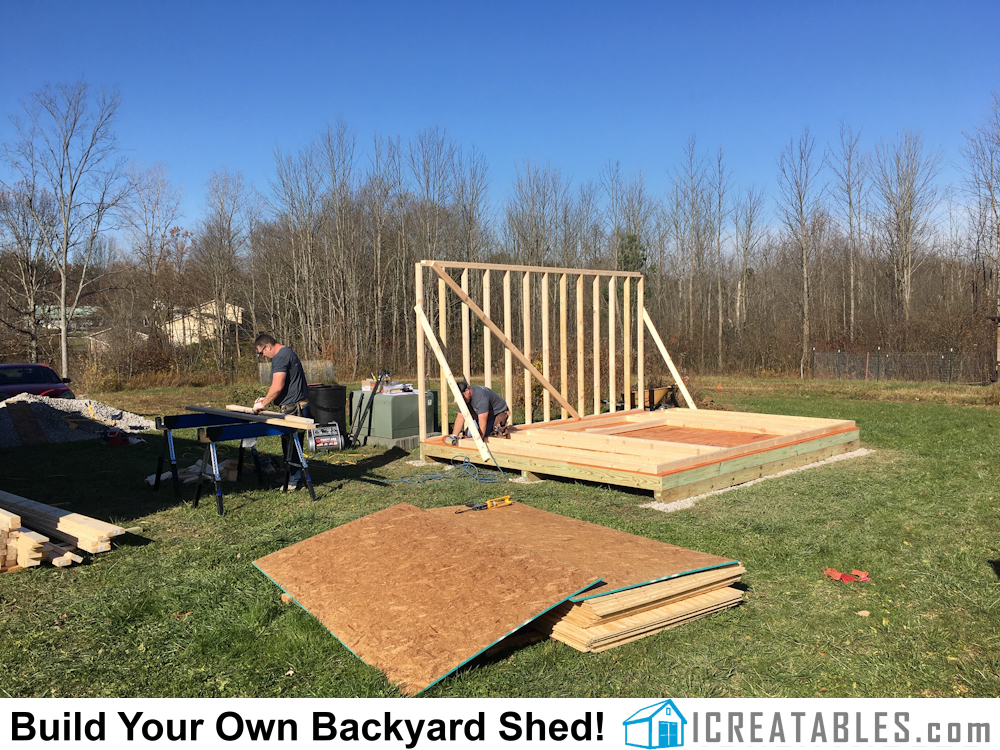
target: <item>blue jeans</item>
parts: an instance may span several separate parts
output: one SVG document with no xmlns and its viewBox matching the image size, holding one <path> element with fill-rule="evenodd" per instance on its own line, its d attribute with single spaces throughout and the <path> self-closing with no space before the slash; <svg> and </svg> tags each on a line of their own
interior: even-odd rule
<svg viewBox="0 0 1000 750">
<path fill-rule="evenodd" d="M 289 488 L 295 488 L 303 482 L 302 468 L 299 464 L 299 457 L 293 446 L 289 445 L 290 438 L 283 436 L 282 443 L 284 455 L 289 457 L 289 461 L 290 471 L 288 484 Z M 310 417 L 309 406 L 305 405 L 298 409 L 287 413 L 295 414 L 299 416 Z M 291 454 L 288 453 L 290 447 L 293 450 Z"/>
<path fill-rule="evenodd" d="M 487 437 L 492 436 L 495 425 L 497 418 L 502 415 L 506 415 L 509 413 L 506 411 L 500 414 L 496 414 L 490 413 L 486 422 L 485 435 L 481 437 Z"/>
</svg>

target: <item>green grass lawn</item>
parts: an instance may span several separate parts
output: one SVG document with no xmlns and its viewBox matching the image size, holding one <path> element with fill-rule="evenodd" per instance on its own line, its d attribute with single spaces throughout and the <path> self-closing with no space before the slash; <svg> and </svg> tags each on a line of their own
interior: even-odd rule
<svg viewBox="0 0 1000 750">
<path fill-rule="evenodd" d="M 645 536 L 740 560 L 748 567 L 744 605 L 601 654 L 583 654 L 552 641 L 536 643 L 466 670 L 427 691 L 431 696 L 995 696 L 1000 694 L 1000 533 L 997 424 L 1000 412 L 988 389 L 913 387 L 878 393 L 881 386 L 730 380 L 702 384 L 702 393 L 741 410 L 855 419 L 871 455 L 703 499 L 692 508 L 667 515 L 638 507 L 651 497 L 612 488 L 552 481 L 531 485 L 440 483 L 415 486 L 397 481 L 405 475 L 433 470 L 406 465 L 407 454 L 370 449 L 313 463 L 319 499 L 259 490 L 251 475 L 238 486 L 227 484 L 226 516 L 217 517 L 212 499 L 192 509 L 193 486 L 176 502 L 168 485 L 155 494 L 142 480 L 155 470 L 160 441 L 154 434 L 147 445 L 115 448 L 91 442 L 3 450 L 0 489 L 144 530 L 141 537 L 125 536 L 113 551 L 64 570 L 46 567 L 0 576 L 0 694 L 11 696 L 399 696 L 381 673 L 358 660 L 306 612 L 280 603 L 279 590 L 251 565 L 254 559 L 340 524 L 405 500 L 424 508 L 511 493 L 516 501 Z M 225 403 L 244 394 L 218 388 L 91 395 L 105 402 L 149 414 L 173 410 L 187 403 Z M 826 567 L 869 570 L 871 583 L 836 584 L 821 574 Z M 183 464 L 201 456 L 189 433 L 178 442 Z"/>
</svg>

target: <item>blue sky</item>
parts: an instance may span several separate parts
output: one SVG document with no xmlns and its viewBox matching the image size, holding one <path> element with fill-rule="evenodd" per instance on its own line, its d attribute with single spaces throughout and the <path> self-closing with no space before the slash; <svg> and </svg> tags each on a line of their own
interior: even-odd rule
<svg viewBox="0 0 1000 750">
<path fill-rule="evenodd" d="M 991 91 L 1000 90 L 1000 2 L 789 2 L 341 3 L 327 2 L 87 2 L 0 0 L 0 141 L 13 137 L 7 117 L 27 95 L 47 82 L 68 82 L 84 76 L 91 85 L 117 88 L 123 96 L 117 133 L 129 156 L 143 163 L 163 162 L 184 192 L 185 225 L 192 227 L 200 215 L 205 183 L 212 168 L 240 169 L 266 193 L 276 147 L 296 150 L 342 117 L 367 145 L 374 133 L 407 139 L 423 128 L 441 126 L 462 146 L 476 146 L 489 160 L 492 198 L 502 200 L 522 159 L 551 164 L 576 183 L 597 177 L 608 160 L 619 160 L 626 171 L 642 170 L 653 193 L 663 194 L 686 141 L 694 134 L 705 151 L 723 148 L 737 184 L 757 183 L 773 194 L 777 157 L 790 138 L 809 126 L 821 146 L 836 139 L 841 120 L 862 131 L 867 146 L 912 128 L 945 155 L 944 182 L 957 182 L 962 132 L 974 128 L 987 112 Z"/>
</svg>

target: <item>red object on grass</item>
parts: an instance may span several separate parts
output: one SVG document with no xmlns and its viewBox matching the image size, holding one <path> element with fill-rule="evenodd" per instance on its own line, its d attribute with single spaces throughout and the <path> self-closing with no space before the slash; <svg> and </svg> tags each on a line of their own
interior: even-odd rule
<svg viewBox="0 0 1000 750">
<path fill-rule="evenodd" d="M 840 572 L 834 568 L 828 568 L 823 573 L 833 580 L 847 583 L 854 582 L 866 582 L 870 580 L 867 572 L 855 569 L 849 574 Z"/>
</svg>

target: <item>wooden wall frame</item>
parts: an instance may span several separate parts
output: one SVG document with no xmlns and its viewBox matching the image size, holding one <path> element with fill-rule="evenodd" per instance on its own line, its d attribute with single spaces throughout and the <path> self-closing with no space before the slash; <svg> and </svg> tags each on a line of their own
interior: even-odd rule
<svg viewBox="0 0 1000 750">
<path fill-rule="evenodd" d="M 593 401 L 590 415 L 603 414 L 602 396 L 606 395 L 611 413 L 617 410 L 618 384 L 625 386 L 625 411 L 632 411 L 631 390 L 634 383 L 640 395 L 636 410 L 643 410 L 645 330 L 649 332 L 689 409 L 697 408 L 643 305 L 643 276 L 637 272 L 424 260 L 415 265 L 417 369 L 417 389 L 422 395 L 426 389 L 428 375 L 424 344 L 430 344 L 440 370 L 439 405 L 442 430 L 448 430 L 448 391 L 454 396 L 452 369 L 447 360 L 449 294 L 457 297 L 461 305 L 461 372 L 469 382 L 478 374 L 472 371 L 471 344 L 475 327 L 482 326 L 484 383 L 493 387 L 493 340 L 504 347 L 503 397 L 511 404 L 515 359 L 523 374 L 525 405 L 524 425 L 553 421 L 552 402 L 559 408 L 558 419 L 580 419 L 587 415 L 585 408 L 585 344 L 588 333 L 593 339 Z M 520 275 L 522 324 L 521 346 L 512 341 L 511 274 Z M 425 312 L 425 273 L 437 279 L 437 337 Z M 502 276 L 503 329 L 492 320 L 491 279 Z M 572 338 L 576 338 L 576 404 L 571 404 L 569 390 L 569 356 Z M 541 324 L 541 371 L 533 365 L 531 332 L 537 316 Z M 587 331 L 583 285 L 588 277 L 592 283 L 592 324 Z M 535 381 L 543 387 L 542 412 L 539 416 L 532 407 L 532 386 Z M 602 373 L 602 319 L 607 324 L 607 375 Z M 481 308 L 469 293 L 476 283 L 475 275 L 481 273 Z M 569 286 L 575 286 L 576 313 L 572 321 L 568 311 Z M 618 315 L 623 327 L 623 356 L 619 362 L 617 352 Z M 552 305 L 558 310 L 557 334 L 558 350 L 553 345 Z M 427 439 L 426 415 L 421 409 L 419 427 L 421 444 Z M 532 298 L 540 283 L 540 310 L 533 310 Z M 618 287 L 623 288 L 619 310 Z M 558 370 L 558 386 L 551 381 Z M 458 282 L 450 273 L 459 272 Z M 556 303 L 551 300 L 555 285 Z"/>
</svg>

